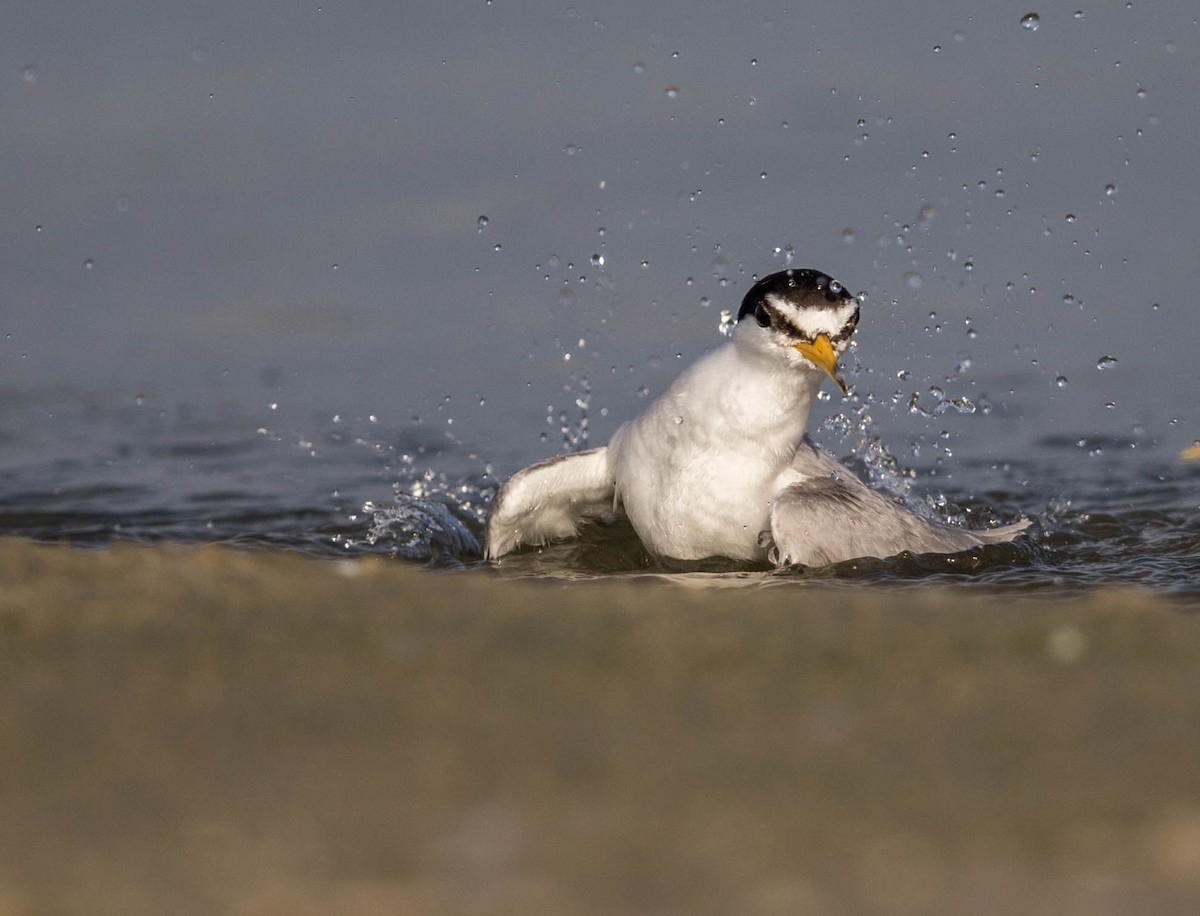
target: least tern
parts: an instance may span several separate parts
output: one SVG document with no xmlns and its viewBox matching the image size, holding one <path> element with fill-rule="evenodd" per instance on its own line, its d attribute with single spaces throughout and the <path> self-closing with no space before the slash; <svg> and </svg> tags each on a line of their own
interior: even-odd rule
<svg viewBox="0 0 1200 916">
<path fill-rule="evenodd" d="M 833 278 L 816 270 L 788 269 L 759 279 L 744 296 L 731 340 L 699 359 L 641 414 L 618 429 L 607 446 L 541 461 L 514 474 L 496 493 L 486 526 L 485 556 L 493 561 L 522 545 L 539 545 L 575 535 L 584 519 L 624 514 L 650 554 L 687 561 L 719 556 L 740 560 L 819 566 L 862 557 L 887 558 L 900 553 L 951 553 L 1013 539 L 1030 524 L 1028 520 L 989 530 L 967 530 L 928 521 L 871 488 L 805 435 L 809 414 L 821 383 L 828 378 L 847 392 L 836 365 L 860 319 L 860 301 Z"/>
</svg>

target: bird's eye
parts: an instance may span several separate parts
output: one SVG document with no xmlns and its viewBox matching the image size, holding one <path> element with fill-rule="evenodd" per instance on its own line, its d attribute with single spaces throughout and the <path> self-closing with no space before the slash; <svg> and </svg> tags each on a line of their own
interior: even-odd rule
<svg viewBox="0 0 1200 916">
<path fill-rule="evenodd" d="M 765 307 L 761 302 L 755 308 L 754 314 L 757 322 L 761 327 L 768 327 L 770 324 L 770 316 Z"/>
</svg>

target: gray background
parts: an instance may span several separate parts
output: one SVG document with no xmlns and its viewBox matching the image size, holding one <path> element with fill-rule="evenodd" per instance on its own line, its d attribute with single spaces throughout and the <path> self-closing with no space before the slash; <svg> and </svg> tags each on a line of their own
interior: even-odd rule
<svg viewBox="0 0 1200 916">
<path fill-rule="evenodd" d="M 375 417 L 387 429 L 443 425 L 503 467 L 563 445 L 550 408 L 578 424 L 577 399 L 590 387 L 589 424 L 600 440 L 701 351 L 718 343 L 718 311 L 735 308 L 752 277 L 791 264 L 821 268 L 869 295 L 858 339 L 859 391 L 883 400 L 869 411 L 895 452 L 920 439 L 1004 458 L 1051 435 L 1111 436 L 1173 451 L 1198 436 L 1194 306 L 1198 275 L 1195 170 L 1199 149 L 1196 7 L 1188 1 L 1044 5 L 1038 30 L 1022 28 L 1023 4 L 855 3 L 347 3 L 12 3 L 0 32 L 0 331 L 0 390 L 8 404 L 32 405 L 22 423 L 53 425 L 61 402 L 119 409 L 138 402 L 315 430 L 334 416 Z M 910 396 L 931 407 L 930 385 L 995 406 L 990 415 L 911 415 Z"/>
</svg>

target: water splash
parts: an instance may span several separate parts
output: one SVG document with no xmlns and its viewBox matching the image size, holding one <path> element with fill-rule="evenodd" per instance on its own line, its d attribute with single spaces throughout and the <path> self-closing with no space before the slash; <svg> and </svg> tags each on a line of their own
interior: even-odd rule
<svg viewBox="0 0 1200 916">
<path fill-rule="evenodd" d="M 550 426 L 556 426 L 561 438 L 561 448 L 563 452 L 574 452 L 588 448 L 590 439 L 590 412 L 592 396 L 590 381 L 586 374 L 572 374 L 569 379 L 563 386 L 563 391 L 573 402 L 570 407 L 555 410 L 552 405 L 548 407 L 546 423 Z M 543 434 L 542 441 L 548 441 L 549 435 Z"/>
<path fill-rule="evenodd" d="M 363 504 L 363 512 L 371 517 L 370 529 L 360 541 L 345 539 L 341 542 L 348 548 L 364 544 L 371 547 L 387 546 L 390 553 L 410 559 L 426 560 L 446 553 L 456 560 L 468 555 L 478 556 L 482 552 L 477 538 L 447 504 L 432 498 L 416 497 L 398 491 L 393 506 L 380 509 L 370 502 Z"/>
<path fill-rule="evenodd" d="M 381 505 L 372 500 L 363 501 L 360 511 L 349 516 L 350 528 L 333 535 L 331 542 L 347 551 L 381 552 L 414 560 L 442 560 L 456 563 L 477 560 L 482 552 L 480 543 L 488 509 L 496 489 L 490 465 L 484 467 L 482 474 L 454 477 L 448 472 L 418 466 L 416 453 L 399 454 L 398 478 L 392 485 L 393 497 L 391 505 Z M 435 460 L 445 457 L 439 453 L 426 456 Z"/>
<path fill-rule="evenodd" d="M 879 402 L 871 392 L 860 392 L 855 382 L 865 371 L 851 343 L 844 366 L 844 375 L 850 382 L 850 392 L 843 402 L 843 409 L 825 419 L 821 427 L 822 431 L 842 440 L 841 450 L 849 449 L 855 470 L 871 484 L 907 504 L 912 503 L 911 485 L 912 471 L 903 467 L 898 459 L 883 442 L 879 434 L 871 411 Z M 826 441 L 827 448 L 834 443 Z"/>
<path fill-rule="evenodd" d="M 962 414 L 974 414 L 977 409 L 975 403 L 965 396 L 949 397 L 944 390 L 937 386 L 930 386 L 928 392 L 934 402 L 933 406 L 929 408 L 922 406 L 920 392 L 914 392 L 909 396 L 908 407 L 909 413 L 928 418 L 939 416 L 947 412 L 952 411 Z"/>
</svg>

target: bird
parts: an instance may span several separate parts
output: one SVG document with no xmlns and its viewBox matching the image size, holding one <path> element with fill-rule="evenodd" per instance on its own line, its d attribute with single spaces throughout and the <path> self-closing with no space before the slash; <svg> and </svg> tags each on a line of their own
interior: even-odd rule
<svg viewBox="0 0 1200 916">
<path fill-rule="evenodd" d="M 540 461 L 512 475 L 495 493 L 486 523 L 484 555 L 494 562 L 523 545 L 542 545 L 577 535 L 584 520 L 625 516 L 650 556 L 687 561 L 718 557 L 783 566 L 819 567 L 859 558 L 889 558 L 905 552 L 946 554 L 1013 540 L 1031 524 L 1026 518 L 1004 527 L 973 531 L 928 520 L 867 485 L 807 435 L 808 418 L 822 382 L 830 380 L 846 395 L 849 391 L 836 366 L 858 324 L 864 297 L 852 295 L 843 284 L 819 270 L 792 268 L 763 276 L 744 295 L 730 338 L 688 367 L 639 415 L 618 428 L 607 445 Z"/>
</svg>

